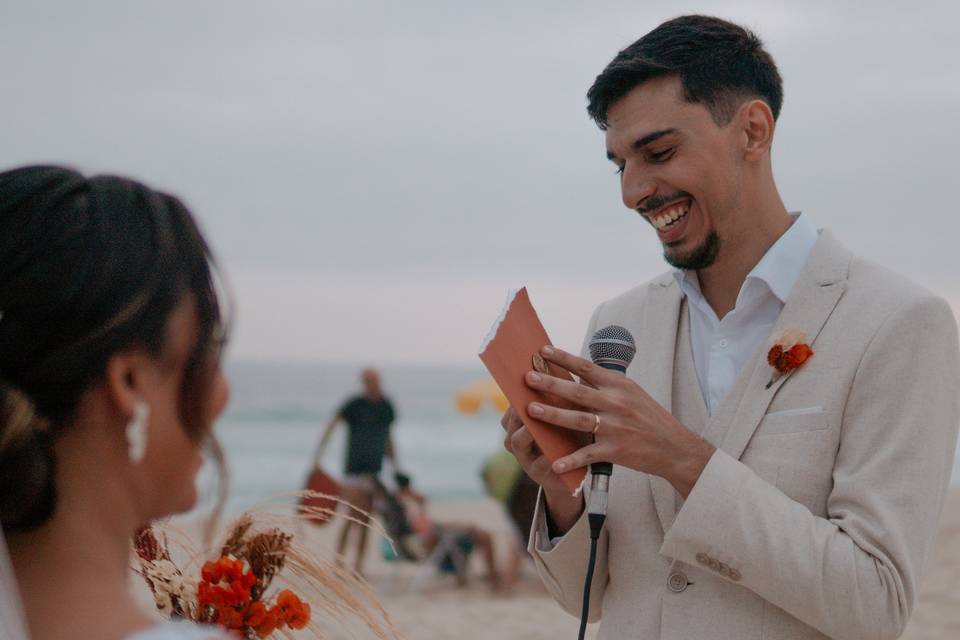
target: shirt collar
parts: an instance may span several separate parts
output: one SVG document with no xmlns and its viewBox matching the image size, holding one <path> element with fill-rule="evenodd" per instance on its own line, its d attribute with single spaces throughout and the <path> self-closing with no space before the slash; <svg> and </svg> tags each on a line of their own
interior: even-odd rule
<svg viewBox="0 0 960 640">
<path fill-rule="evenodd" d="M 751 280 L 763 282 L 781 302 L 785 304 L 803 269 L 818 238 L 818 232 L 811 218 L 798 212 L 790 215 L 794 218 L 793 223 L 770 248 L 748 275 L 744 283 L 744 290 Z M 690 297 L 702 297 L 695 270 L 674 269 L 673 274 L 683 295 Z"/>
</svg>

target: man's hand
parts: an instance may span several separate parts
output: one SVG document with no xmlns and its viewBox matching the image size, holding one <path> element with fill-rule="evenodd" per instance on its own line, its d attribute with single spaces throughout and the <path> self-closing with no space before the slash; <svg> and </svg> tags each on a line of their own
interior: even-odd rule
<svg viewBox="0 0 960 640">
<path fill-rule="evenodd" d="M 504 446 L 516 458 L 527 475 L 542 487 L 547 504 L 553 533 L 560 534 L 564 533 L 575 524 L 583 509 L 583 501 L 581 497 L 573 497 L 559 475 L 552 470 L 550 462 L 535 443 L 532 436 L 511 406 L 503 416 L 501 423 L 506 432 Z"/>
<path fill-rule="evenodd" d="M 666 478 L 685 499 L 715 451 L 713 446 L 687 429 L 631 379 L 555 348 L 545 347 L 541 352 L 545 359 L 562 367 L 580 377 L 581 384 L 532 371 L 527 374 L 526 383 L 532 388 L 550 393 L 584 407 L 585 411 L 563 409 L 535 402 L 529 405 L 528 412 L 539 420 L 565 428 L 586 432 L 594 431 L 599 416 L 599 426 L 594 435 L 594 443 L 556 461 L 551 468 L 555 475 L 598 461 L 605 461 Z M 548 478 L 538 467 L 538 472 Z"/>
</svg>

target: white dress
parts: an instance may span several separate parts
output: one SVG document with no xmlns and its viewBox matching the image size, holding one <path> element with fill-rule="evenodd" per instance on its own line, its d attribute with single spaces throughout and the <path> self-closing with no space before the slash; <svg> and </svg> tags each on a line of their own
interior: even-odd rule
<svg viewBox="0 0 960 640">
<path fill-rule="evenodd" d="M 196 624 L 184 621 L 166 622 L 129 636 L 127 640 L 236 640 L 222 629 L 215 627 Z"/>
<path fill-rule="evenodd" d="M 4 640 L 28 640 L 15 581 L 6 548 L 5 538 L 0 528 L 0 637 Z M 163 623 L 129 636 L 127 640 L 236 640 L 222 629 L 183 621 L 173 621 Z"/>
</svg>

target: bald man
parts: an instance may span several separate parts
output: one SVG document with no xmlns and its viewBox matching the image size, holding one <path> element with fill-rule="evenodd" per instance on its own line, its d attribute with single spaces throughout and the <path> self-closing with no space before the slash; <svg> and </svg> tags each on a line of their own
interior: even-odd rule
<svg viewBox="0 0 960 640">
<path fill-rule="evenodd" d="M 377 477 L 381 470 L 384 457 L 388 457 L 396 469 L 395 451 L 390 431 L 396 416 L 391 401 L 383 394 L 379 374 L 375 369 L 366 369 L 361 372 L 363 393 L 349 398 L 338 410 L 325 429 L 315 455 L 315 464 L 318 465 L 327 444 L 336 426 L 342 422 L 346 423 L 348 430 L 342 497 L 354 507 L 363 511 L 357 519 L 364 525 L 368 519 L 365 514 L 371 512 L 377 485 Z M 338 554 L 344 558 L 351 530 L 357 529 L 355 571 L 362 575 L 362 566 L 366 548 L 368 527 L 362 525 L 354 527 L 354 522 L 345 519 L 338 543 Z"/>
</svg>

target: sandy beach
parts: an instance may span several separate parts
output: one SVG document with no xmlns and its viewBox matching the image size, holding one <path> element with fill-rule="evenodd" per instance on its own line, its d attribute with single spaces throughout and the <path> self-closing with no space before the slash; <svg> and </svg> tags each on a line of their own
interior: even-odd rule
<svg viewBox="0 0 960 640">
<path fill-rule="evenodd" d="M 948 496 L 937 537 L 934 553 L 927 570 L 916 607 L 903 640 L 946 640 L 960 637 L 960 489 L 954 488 Z"/>
<path fill-rule="evenodd" d="M 380 590 L 385 604 L 397 624 L 411 639 L 426 640 L 449 638 L 455 628 L 460 640 L 500 640 L 504 638 L 522 638 L 532 640 L 575 639 L 579 622 L 564 612 L 543 590 L 532 566 L 528 566 L 515 593 L 508 597 L 493 596 L 485 585 L 475 582 L 466 589 L 458 590 L 450 577 L 437 576 L 421 593 L 404 593 L 391 588 L 390 579 L 398 579 L 410 569 L 371 563 L 371 580 Z M 906 640 L 941 640 L 960 638 L 960 489 L 953 489 L 948 497 L 935 548 L 911 622 L 902 638 Z M 510 540 L 510 530 L 497 505 L 492 500 L 466 503 L 438 503 L 432 506 L 434 514 L 440 518 L 469 519 L 483 522 L 498 533 L 501 551 Z M 587 637 L 594 637 L 596 629 L 592 628 Z M 476 565 L 474 573 L 480 575 L 481 567 Z"/>
<path fill-rule="evenodd" d="M 527 562 L 514 589 L 508 594 L 494 594 L 485 578 L 479 554 L 473 554 L 470 567 L 471 580 L 466 587 L 458 587 L 454 577 L 420 565 L 384 561 L 378 540 L 371 534 L 366 567 L 367 579 L 377 592 L 394 625 L 410 640 L 437 640 L 455 637 L 459 640 L 502 640 L 507 637 L 528 640 L 553 640 L 577 637 L 578 621 L 564 612 L 544 591 L 531 564 Z M 960 637 L 960 489 L 953 489 L 948 497 L 935 548 L 912 619 L 903 638 L 907 640 L 942 640 Z M 471 522 L 480 524 L 494 533 L 500 565 L 506 564 L 514 534 L 499 504 L 491 500 L 439 501 L 430 504 L 430 514 L 438 521 Z M 305 534 L 318 553 L 332 558 L 339 522 L 330 526 L 310 527 Z M 330 630 L 330 638 L 365 637 L 362 633 L 356 636 Z M 587 638 L 595 638 L 597 625 L 591 625 Z"/>
</svg>

